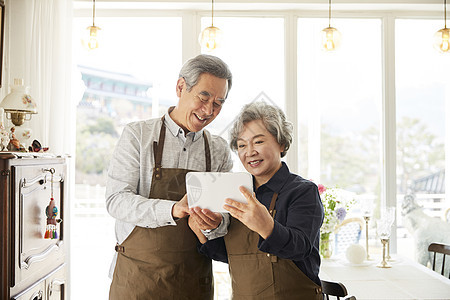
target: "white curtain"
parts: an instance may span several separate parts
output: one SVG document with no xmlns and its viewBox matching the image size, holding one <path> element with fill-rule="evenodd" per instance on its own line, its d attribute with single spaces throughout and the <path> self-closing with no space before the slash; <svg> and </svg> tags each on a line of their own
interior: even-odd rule
<svg viewBox="0 0 450 300">
<path fill-rule="evenodd" d="M 30 21 L 28 25 L 25 44 L 29 45 L 25 58 L 25 77 L 29 77 L 27 84 L 31 87 L 32 95 L 37 103 L 38 114 L 33 116 L 30 124 L 33 131 L 33 139 L 39 140 L 43 146 L 48 145 L 51 153 L 73 155 L 75 148 L 75 106 L 71 96 L 71 74 L 72 66 L 71 62 L 72 0 L 26 0 L 26 8 Z"/>
</svg>

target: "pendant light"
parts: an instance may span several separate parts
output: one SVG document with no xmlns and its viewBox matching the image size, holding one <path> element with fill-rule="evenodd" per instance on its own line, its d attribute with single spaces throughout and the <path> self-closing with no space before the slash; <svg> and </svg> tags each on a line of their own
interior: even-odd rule
<svg viewBox="0 0 450 300">
<path fill-rule="evenodd" d="M 213 23 L 214 13 L 214 0 L 212 0 L 211 19 L 211 26 L 210 26 L 206 28 L 200 33 L 199 38 L 199 42 L 202 48 L 208 51 L 212 51 L 218 48 L 219 47 L 222 40 L 223 35 L 221 30 L 219 28 L 215 27 Z"/>
<path fill-rule="evenodd" d="M 331 27 L 331 0 L 329 0 L 329 23 L 328 27 L 322 30 L 322 44 L 323 50 L 328 51 L 332 51 L 337 50 L 335 49 L 339 47 L 341 40 L 341 33 L 335 28 Z"/>
<path fill-rule="evenodd" d="M 90 50 L 93 50 L 98 48 L 99 47 L 98 36 L 99 30 L 101 30 L 102 29 L 97 26 L 95 26 L 95 0 L 93 0 L 93 22 L 92 26 L 88 26 L 87 28 L 88 32 L 88 36 L 85 42 L 86 47 Z"/>
<path fill-rule="evenodd" d="M 450 35 L 450 29 L 446 27 L 446 0 L 444 0 L 444 28 L 436 32 L 434 36 L 434 41 L 433 45 L 439 52 L 444 53 L 450 53 L 450 43 L 449 39 Z"/>
</svg>

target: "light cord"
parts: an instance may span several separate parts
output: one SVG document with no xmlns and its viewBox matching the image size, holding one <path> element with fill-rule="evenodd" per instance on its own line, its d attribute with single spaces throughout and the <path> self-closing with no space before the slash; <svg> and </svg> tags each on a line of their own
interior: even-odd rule
<svg viewBox="0 0 450 300">
<path fill-rule="evenodd" d="M 331 0 L 329 0 L 329 26 L 327 27 L 331 27 Z"/>
<path fill-rule="evenodd" d="M 93 0 L 93 27 L 95 27 L 95 0 Z"/>
<path fill-rule="evenodd" d="M 212 0 L 212 10 L 211 8 L 212 14 L 211 18 L 212 20 L 212 28 L 214 25 L 213 24 L 214 10 L 214 0 Z"/>
<path fill-rule="evenodd" d="M 446 26 L 446 0 L 444 0 L 444 18 L 445 22 L 444 20 L 445 23 L 444 28 L 448 28 Z"/>
</svg>

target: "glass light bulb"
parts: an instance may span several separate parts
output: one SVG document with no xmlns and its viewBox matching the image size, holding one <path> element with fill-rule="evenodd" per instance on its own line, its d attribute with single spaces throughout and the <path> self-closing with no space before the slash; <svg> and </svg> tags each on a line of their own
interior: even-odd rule
<svg viewBox="0 0 450 300">
<path fill-rule="evenodd" d="M 93 25 L 93 26 L 86 27 L 89 32 L 89 34 L 84 43 L 86 47 L 90 50 L 93 50 L 98 48 L 99 46 L 99 30 L 102 30 L 98 27 Z"/>
<path fill-rule="evenodd" d="M 437 49 L 439 52 L 444 53 L 450 53 L 450 29 L 446 27 L 436 32 L 434 36 L 434 40 L 433 44 L 436 50 Z"/>
<path fill-rule="evenodd" d="M 200 33 L 199 38 L 199 42 L 202 48 L 202 49 L 206 49 L 208 51 L 212 51 L 218 48 L 221 44 L 223 36 L 222 32 L 219 28 L 212 26 L 206 28 Z"/>
<path fill-rule="evenodd" d="M 88 48 L 92 50 L 98 48 L 98 41 L 96 37 L 91 37 L 88 42 Z"/>
<path fill-rule="evenodd" d="M 327 51 L 333 51 L 337 49 L 340 45 L 341 41 L 341 35 L 339 31 L 335 28 L 331 27 L 328 27 L 322 30 L 322 45 L 324 50 Z"/>
</svg>

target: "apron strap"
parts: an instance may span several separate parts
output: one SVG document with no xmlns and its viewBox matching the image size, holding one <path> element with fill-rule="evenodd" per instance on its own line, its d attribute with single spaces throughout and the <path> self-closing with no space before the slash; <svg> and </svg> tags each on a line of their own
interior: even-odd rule
<svg viewBox="0 0 450 300">
<path fill-rule="evenodd" d="M 211 172 L 211 155 L 208 140 L 207 136 L 204 130 L 203 134 L 204 140 L 205 154 L 206 168 L 206 172 Z"/>
<path fill-rule="evenodd" d="M 269 212 L 272 217 L 273 218 L 274 218 L 276 211 L 275 209 L 274 211 L 276 201 L 278 196 L 278 193 L 275 192 L 273 195 L 269 208 Z"/>
<path fill-rule="evenodd" d="M 155 171 L 154 169 L 156 179 L 160 179 L 161 177 L 162 159 L 163 149 L 164 145 L 166 128 L 165 124 L 165 120 L 164 115 L 161 119 L 162 123 L 160 131 L 159 140 L 158 142 L 154 141 L 153 145 L 155 165 Z"/>
<path fill-rule="evenodd" d="M 165 115 L 161 119 L 162 123 L 158 142 L 154 141 L 153 145 L 155 165 L 155 169 L 154 170 L 156 179 L 161 179 L 162 175 L 161 173 L 162 163 L 162 157 L 165 138 L 166 129 L 165 122 Z M 204 130 L 203 134 L 204 142 L 205 156 L 206 168 L 206 172 L 211 172 L 211 154 L 207 136 Z M 168 111 L 170 113 L 175 107 L 170 107 Z"/>
<path fill-rule="evenodd" d="M 275 215 L 276 214 L 275 205 L 278 195 L 278 193 L 274 192 L 269 208 L 269 212 L 272 217 L 273 219 Z M 276 255 L 268 254 L 267 254 L 270 258 L 272 263 L 274 263 L 278 261 L 278 257 Z"/>
</svg>

